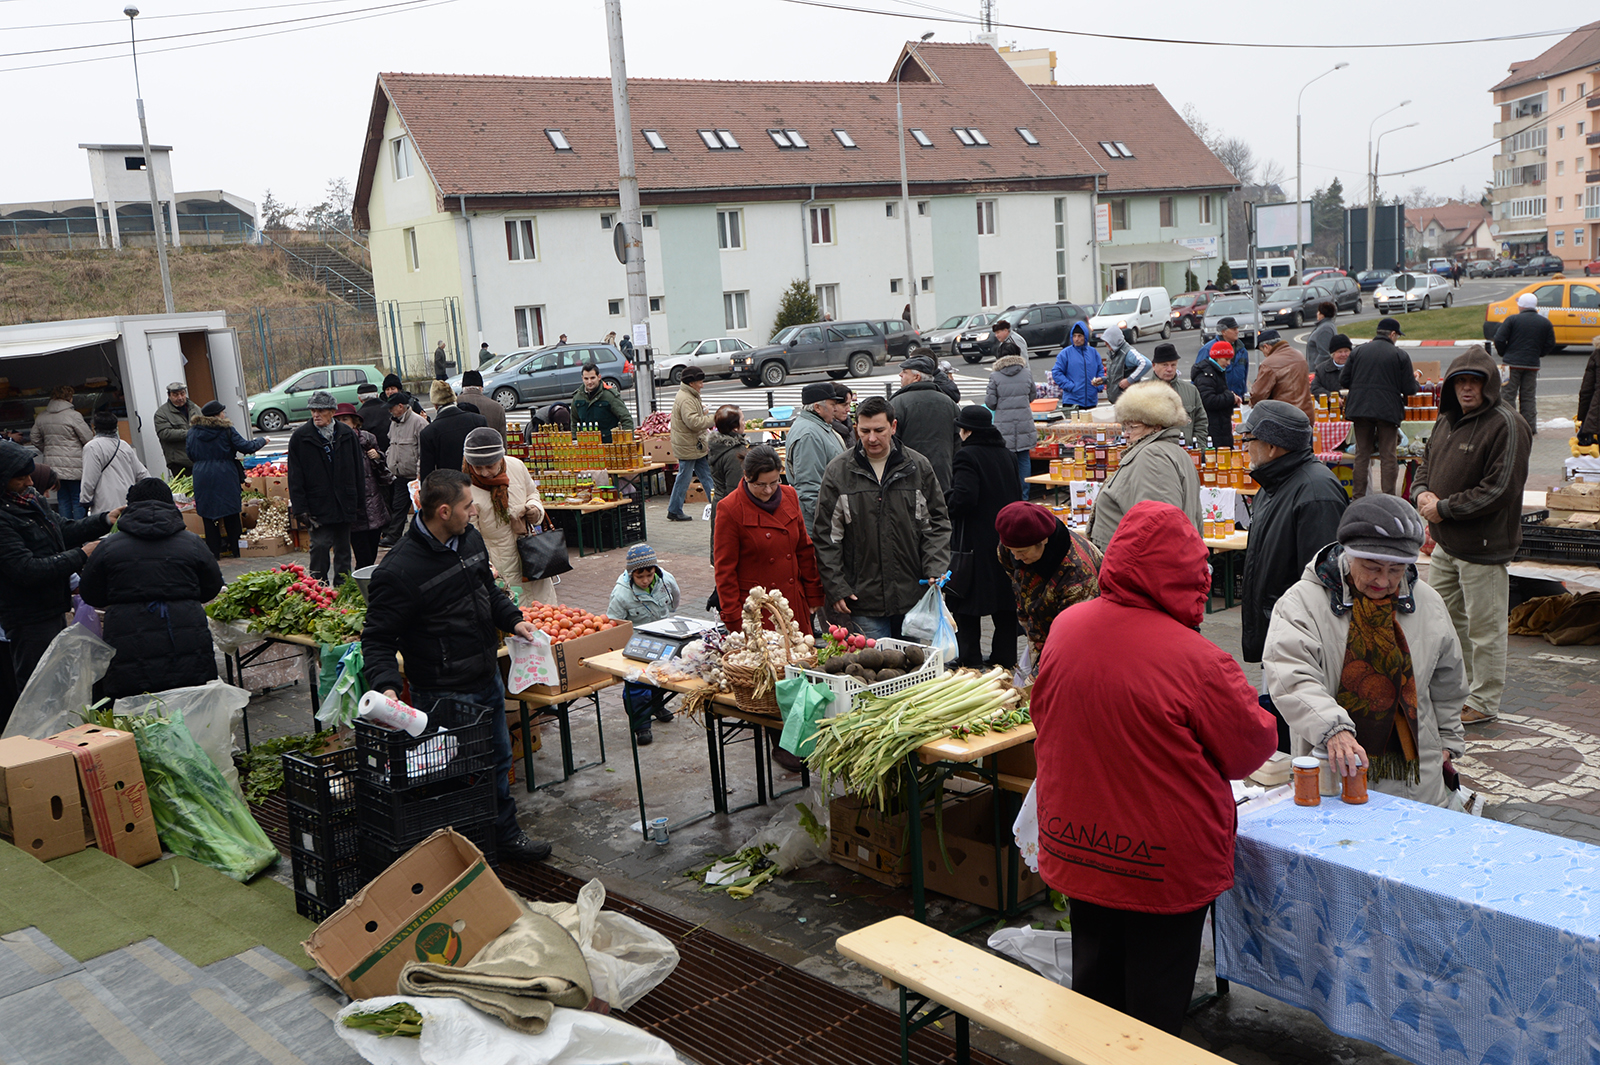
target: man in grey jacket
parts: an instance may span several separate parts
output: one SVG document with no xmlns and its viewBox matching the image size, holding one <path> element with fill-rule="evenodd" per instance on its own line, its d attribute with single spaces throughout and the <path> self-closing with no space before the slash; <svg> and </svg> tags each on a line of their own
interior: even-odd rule
<svg viewBox="0 0 1600 1065">
<path fill-rule="evenodd" d="M 857 411 L 858 444 L 831 460 L 823 476 L 811 530 L 826 602 L 835 613 L 846 614 L 860 631 L 871 638 L 899 637 L 904 616 L 928 590 L 920 581 L 942 577 L 949 569 L 951 528 L 942 489 L 928 460 L 896 441 L 893 411 L 888 401 L 876 396 L 863 400 Z"/>
<path fill-rule="evenodd" d="M 835 387 L 828 383 L 812 383 L 804 386 L 801 395 L 802 410 L 793 422 L 785 441 L 785 459 L 788 482 L 796 491 L 806 526 L 810 528 L 814 514 L 816 500 L 824 472 L 831 461 L 845 450 L 843 441 L 831 424 L 837 417 L 839 404 Z"/>
<path fill-rule="evenodd" d="M 380 547 L 392 547 L 404 535 L 412 509 L 409 485 L 418 475 L 420 456 L 420 435 L 429 422 L 412 408 L 412 395 L 402 390 L 388 396 L 390 418 L 389 443 L 385 457 L 389 469 L 394 475 L 390 508 L 391 518 L 380 539 Z"/>
<path fill-rule="evenodd" d="M 934 379 L 937 368 L 931 359 L 925 356 L 915 356 L 903 362 L 900 377 L 902 386 L 891 403 L 900 444 L 926 457 L 931 464 L 942 490 L 947 490 L 951 480 L 953 458 L 957 440 L 955 423 L 958 407 L 938 385 Z"/>
<path fill-rule="evenodd" d="M 1179 394 L 1190 423 L 1181 429 L 1186 448 L 1203 450 L 1210 447 L 1209 426 L 1207 415 L 1197 388 L 1191 382 L 1179 378 L 1177 350 L 1173 344 L 1164 342 L 1154 346 L 1152 355 L 1154 379 L 1166 383 Z"/>
<path fill-rule="evenodd" d="M 1318 304 L 1316 311 L 1316 325 L 1305 341 L 1305 356 L 1308 367 L 1314 372 L 1326 361 L 1330 359 L 1331 343 L 1336 333 L 1335 319 L 1338 307 L 1331 301 L 1323 301 Z"/>
<path fill-rule="evenodd" d="M 192 463 L 187 454 L 186 443 L 192 417 L 199 415 L 199 408 L 189 402 L 186 383 L 174 382 L 167 386 L 168 400 L 158 408 L 153 417 L 154 425 L 163 450 L 163 456 L 170 474 L 174 476 L 192 470 Z"/>
</svg>

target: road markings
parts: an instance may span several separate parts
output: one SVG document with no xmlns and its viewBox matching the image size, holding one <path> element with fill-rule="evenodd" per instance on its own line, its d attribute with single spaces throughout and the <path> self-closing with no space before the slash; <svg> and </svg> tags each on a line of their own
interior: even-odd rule
<svg viewBox="0 0 1600 1065">
<path fill-rule="evenodd" d="M 1562 655 L 1551 653 L 1535 653 L 1529 657 L 1535 660 L 1567 664 L 1593 665 L 1600 664 L 1600 660 L 1587 657 Z"/>
</svg>

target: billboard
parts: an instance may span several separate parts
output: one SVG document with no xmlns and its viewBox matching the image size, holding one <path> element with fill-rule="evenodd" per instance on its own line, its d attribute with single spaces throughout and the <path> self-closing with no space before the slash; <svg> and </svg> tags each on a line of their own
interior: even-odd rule
<svg viewBox="0 0 1600 1065">
<path fill-rule="evenodd" d="M 1255 220 L 1255 245 L 1257 249 L 1292 248 L 1296 243 L 1296 204 L 1291 202 L 1286 203 L 1256 204 L 1254 208 Z M 1311 204 L 1308 200 L 1298 204 L 1303 239 L 1308 246 L 1312 240 Z"/>
<path fill-rule="evenodd" d="M 1374 253 L 1369 264 L 1366 245 L 1367 223 L 1367 209 L 1362 206 L 1345 210 L 1345 267 L 1352 272 L 1364 271 L 1374 264 L 1379 267 L 1402 269 L 1405 260 L 1403 240 L 1404 224 L 1404 206 L 1400 204 L 1378 206 L 1374 228 Z"/>
</svg>

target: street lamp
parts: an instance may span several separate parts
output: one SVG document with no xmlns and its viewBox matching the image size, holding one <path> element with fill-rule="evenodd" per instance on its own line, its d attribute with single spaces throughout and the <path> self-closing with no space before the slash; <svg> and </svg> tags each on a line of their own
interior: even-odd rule
<svg viewBox="0 0 1600 1065">
<path fill-rule="evenodd" d="M 153 157 L 148 132 L 138 73 L 134 19 L 139 15 L 139 7 L 129 3 L 122 12 L 130 19 L 130 38 L 136 85 L 136 98 L 155 238 L 158 254 L 158 260 L 166 313 L 172 315 L 175 309 L 168 267 L 165 230 L 160 210 Z"/>
<path fill-rule="evenodd" d="M 1368 159 L 1369 181 L 1367 215 L 1366 252 L 1366 269 L 1374 269 L 1376 265 L 1373 260 L 1375 251 L 1376 175 L 1374 160 L 1373 128 L 1378 120 L 1388 114 L 1410 104 L 1411 100 L 1407 99 L 1375 117 L 1369 125 Z"/>
<path fill-rule="evenodd" d="M 1381 138 L 1389 133 L 1418 126 L 1419 122 L 1412 122 L 1405 125 L 1385 130 L 1377 135 L 1373 156 L 1373 198 L 1375 202 L 1377 192 L 1377 171 L 1378 161 L 1381 154 Z M 1402 252 L 1400 263 L 1395 264 L 1399 267 L 1404 265 L 1404 257 Z M 1369 208 L 1369 219 L 1372 213 Z M 1403 226 L 1401 230 L 1403 240 Z"/>
<path fill-rule="evenodd" d="M 901 100 L 900 85 L 902 78 L 902 68 L 896 70 L 896 107 L 898 128 L 902 218 L 906 249 L 906 281 L 911 318 L 910 325 L 913 330 L 918 329 L 917 300 L 918 285 L 913 264 L 910 203 L 909 198 L 905 140 L 905 130 Z M 919 43 L 926 42 L 934 36 L 934 30 L 921 35 Z M 912 54 L 916 55 L 916 45 L 910 45 Z"/>
<path fill-rule="evenodd" d="M 1301 217 L 1303 200 L 1302 187 L 1301 142 L 1301 99 L 1306 88 L 1323 77 L 1348 66 L 1348 62 L 1342 61 L 1308 81 L 1297 95 L 1296 118 L 1296 249 L 1294 271 L 1297 284 L 1303 271 L 1303 226 Z"/>
</svg>

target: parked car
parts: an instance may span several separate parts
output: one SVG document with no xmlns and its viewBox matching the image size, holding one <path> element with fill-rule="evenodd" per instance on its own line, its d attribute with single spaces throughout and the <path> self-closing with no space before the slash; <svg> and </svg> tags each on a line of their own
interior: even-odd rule
<svg viewBox="0 0 1600 1065">
<path fill-rule="evenodd" d="M 1565 270 L 1564 260 L 1556 256 L 1547 254 L 1531 256 L 1521 268 L 1519 272 L 1521 276 L 1542 276 L 1561 273 Z"/>
<path fill-rule="evenodd" d="M 1383 282 L 1394 275 L 1396 271 L 1386 268 L 1375 268 L 1360 272 L 1356 277 L 1362 291 L 1369 292 L 1376 290 Z"/>
<path fill-rule="evenodd" d="M 1238 325 L 1241 339 L 1247 348 L 1255 348 L 1256 336 L 1260 329 L 1260 321 L 1255 304 L 1248 295 L 1219 294 L 1212 301 L 1203 320 L 1201 340 L 1202 347 L 1217 338 L 1220 332 L 1216 323 L 1223 317 L 1232 317 Z"/>
<path fill-rule="evenodd" d="M 1335 277 L 1349 277 L 1347 271 L 1337 267 L 1312 267 L 1304 270 L 1301 280 L 1302 284 L 1325 281 Z"/>
<path fill-rule="evenodd" d="M 1486 278 L 1494 276 L 1493 272 L 1498 264 L 1498 260 L 1475 260 L 1468 263 L 1465 269 L 1465 275 L 1469 278 Z"/>
<path fill-rule="evenodd" d="M 885 338 L 889 358 L 904 359 L 911 349 L 922 345 L 922 335 L 907 322 L 902 319 L 891 319 L 887 320 L 874 320 L 872 323 Z"/>
<path fill-rule="evenodd" d="M 494 357 L 490 362 L 479 369 L 480 374 L 486 379 L 492 374 L 509 368 L 518 361 L 535 352 L 544 349 L 535 347 L 529 347 L 520 349 Z M 447 383 L 455 393 L 459 394 L 462 387 L 462 374 L 458 374 L 447 379 Z"/>
<path fill-rule="evenodd" d="M 976 331 L 990 324 L 999 317 L 997 313 L 980 313 L 955 315 L 940 322 L 938 326 L 922 335 L 923 343 L 938 355 L 953 353 L 955 341 L 963 331 Z"/>
<path fill-rule="evenodd" d="M 1585 276 L 1595 276 L 1600 275 L 1600 259 L 1584 264 L 1583 271 Z"/>
<path fill-rule="evenodd" d="M 751 345 L 737 338 L 722 337 L 686 341 L 673 352 L 657 360 L 653 370 L 656 382 L 680 383 L 683 370 L 695 365 L 711 376 L 727 379 L 732 376 L 732 361 L 742 353 L 751 349 Z"/>
<path fill-rule="evenodd" d="M 569 398 L 581 385 L 582 366 L 592 361 L 598 368 L 606 385 L 621 392 L 634 388 L 634 375 L 624 369 L 624 359 L 617 347 L 600 344 L 568 344 L 555 346 L 528 353 L 526 360 L 490 375 L 485 375 L 484 390 L 507 410 Z"/>
<path fill-rule="evenodd" d="M 1026 343 L 1031 357 L 1053 354 L 1065 345 L 1073 322 L 1082 322 L 1088 330 L 1088 312 L 1077 304 L 1064 302 L 1015 306 L 994 317 L 994 321 L 1005 320 L 1010 324 L 1014 333 L 1021 336 Z M 955 349 L 968 363 L 977 363 L 994 355 L 996 344 L 988 327 L 963 332 L 958 338 Z"/>
<path fill-rule="evenodd" d="M 1530 284 L 1502 300 L 1489 304 L 1486 308 L 1483 330 L 1485 339 L 1490 341 L 1506 317 L 1518 313 L 1517 298 L 1526 293 L 1534 294 L 1540 315 L 1546 316 L 1554 328 L 1557 347 L 1580 345 L 1587 350 L 1600 333 L 1600 281 L 1583 278 L 1560 277 L 1543 280 Z"/>
<path fill-rule="evenodd" d="M 1136 343 L 1140 337 L 1158 332 L 1163 340 L 1168 339 L 1171 333 L 1171 302 L 1166 289 L 1153 287 L 1126 290 L 1111 294 L 1091 315 L 1089 322 L 1096 343 L 1106 328 L 1118 326 L 1130 343 Z"/>
<path fill-rule="evenodd" d="M 731 369 L 747 387 L 782 385 L 790 373 L 826 372 L 832 378 L 868 376 L 874 366 L 888 362 L 887 343 L 880 329 L 868 320 L 812 323 L 787 327 L 771 338 L 768 345 L 751 349 L 733 358 Z"/>
<path fill-rule="evenodd" d="M 1283 286 L 1268 294 L 1260 305 L 1261 319 L 1267 327 L 1283 326 L 1289 328 L 1297 328 L 1304 322 L 1314 322 L 1318 304 L 1331 298 L 1331 292 L 1319 285 Z"/>
<path fill-rule="evenodd" d="M 1427 260 L 1427 272 L 1447 277 L 1451 276 L 1454 266 L 1453 260 L 1445 257 L 1435 257 Z"/>
<path fill-rule="evenodd" d="M 329 392 L 337 402 L 360 403 L 357 387 L 368 382 L 381 386 L 385 372 L 371 365 L 339 365 L 302 370 L 290 376 L 269 391 L 250 395 L 247 400 L 247 412 L 251 423 L 264 432 L 277 432 L 291 422 L 304 421 L 309 415 L 307 404 L 312 394 L 319 391 Z"/>
<path fill-rule="evenodd" d="M 1436 274 L 1412 272 L 1391 276 L 1374 293 L 1374 303 L 1377 310 L 1385 314 L 1403 311 L 1427 310 L 1435 306 L 1449 307 L 1453 300 L 1452 287 L 1448 279 Z M 1405 279 L 1411 279 L 1407 287 Z"/>
<path fill-rule="evenodd" d="M 1313 283 L 1329 292 L 1328 298 L 1336 305 L 1337 312 L 1359 314 L 1363 309 L 1362 293 L 1359 283 L 1353 278 L 1341 274 L 1336 276 L 1325 275 Z"/>
<path fill-rule="evenodd" d="M 1183 293 L 1172 298 L 1169 319 L 1172 326 L 1181 330 L 1196 329 L 1200 326 L 1214 293 L 1204 291 Z"/>
<path fill-rule="evenodd" d="M 1493 263 L 1489 276 L 1495 278 L 1516 276 L 1524 263 L 1515 259 L 1496 259 Z"/>
</svg>

